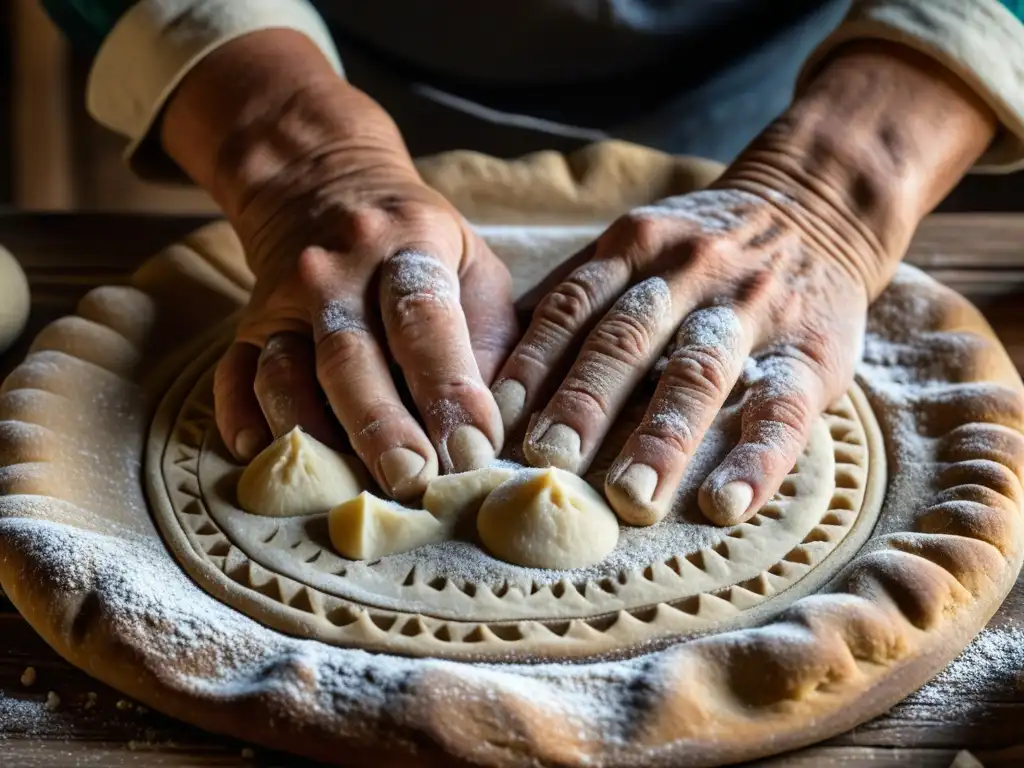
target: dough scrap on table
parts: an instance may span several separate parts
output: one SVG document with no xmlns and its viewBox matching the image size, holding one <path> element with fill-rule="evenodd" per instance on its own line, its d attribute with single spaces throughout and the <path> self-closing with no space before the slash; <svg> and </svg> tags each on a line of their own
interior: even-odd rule
<svg viewBox="0 0 1024 768">
<path fill-rule="evenodd" d="M 357 496 L 335 507 L 327 514 L 330 540 L 336 551 L 344 557 L 355 560 L 375 560 L 385 556 L 408 551 L 445 538 L 448 530 L 446 526 L 426 510 L 405 507 L 395 502 L 383 499 L 364 491 Z"/>
<path fill-rule="evenodd" d="M 610 553 L 618 541 L 619 521 L 603 497 L 584 480 L 570 472 L 555 468 L 521 470 L 489 494 L 477 515 L 477 529 L 483 543 L 492 554 L 511 563 L 535 568 L 566 569 L 585 567 L 598 563 Z"/>
<path fill-rule="evenodd" d="M 367 485 L 364 471 L 357 458 L 341 455 L 297 427 L 278 438 L 255 458 L 242 473 L 237 486 L 237 495 L 240 506 L 249 513 L 266 516 L 279 517 L 321 514 L 358 495 Z"/>
</svg>

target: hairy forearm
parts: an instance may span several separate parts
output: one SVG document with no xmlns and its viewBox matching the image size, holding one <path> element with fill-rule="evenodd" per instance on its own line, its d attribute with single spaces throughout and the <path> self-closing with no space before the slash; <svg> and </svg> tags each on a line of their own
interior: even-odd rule
<svg viewBox="0 0 1024 768">
<path fill-rule="evenodd" d="M 166 152 L 199 184 L 209 191 L 230 219 L 239 213 L 250 196 L 292 168 L 300 157 L 347 149 L 366 150 L 369 156 L 387 155 L 389 162 L 412 167 L 396 125 L 372 99 L 340 78 L 322 52 L 305 35 L 286 29 L 271 29 L 253 33 L 230 42 L 208 55 L 180 84 L 168 104 L 161 125 L 161 140 Z"/>
<path fill-rule="evenodd" d="M 767 195 L 780 190 L 795 204 L 782 206 L 793 217 L 861 281 L 872 298 L 883 289 L 906 250 L 913 232 L 922 219 L 952 188 L 992 141 L 997 123 L 992 113 L 973 92 L 940 65 L 909 49 L 886 43 L 865 43 L 843 47 L 787 111 L 760 136 L 729 169 L 719 184 Z"/>
</svg>

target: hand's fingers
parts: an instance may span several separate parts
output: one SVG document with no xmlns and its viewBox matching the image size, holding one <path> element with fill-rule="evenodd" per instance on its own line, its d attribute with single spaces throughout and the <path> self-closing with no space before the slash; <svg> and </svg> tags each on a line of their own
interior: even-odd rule
<svg viewBox="0 0 1024 768">
<path fill-rule="evenodd" d="M 631 270 L 626 260 L 621 258 L 609 258 L 590 261 L 577 269 L 543 298 L 537 306 L 528 329 L 501 370 L 493 390 L 506 433 L 513 432 L 559 380 L 559 374 L 568 369 L 588 330 L 610 307 L 630 283 Z"/>
<path fill-rule="evenodd" d="M 413 398 L 424 419 L 445 471 L 462 471 L 487 465 L 494 459 L 503 442 L 501 420 L 493 398 L 483 381 L 475 358 L 467 323 L 460 304 L 459 285 L 455 273 L 439 259 L 418 251 L 402 250 L 385 261 L 381 278 L 381 304 L 389 348 L 403 372 Z"/>
<path fill-rule="evenodd" d="M 742 435 L 738 444 L 704 482 L 699 495 L 699 502 L 704 515 L 718 525 L 736 525 L 750 518 L 775 492 L 804 449 L 814 421 L 826 405 L 827 394 L 826 387 L 814 364 L 804 359 L 781 355 L 761 360 L 758 365 L 758 377 L 747 393 L 742 412 Z"/>
<path fill-rule="evenodd" d="M 315 347 L 309 335 L 283 331 L 267 339 L 259 358 L 254 385 L 255 393 L 267 422 L 275 438 L 298 426 L 318 440 L 333 447 L 340 447 L 339 432 L 335 418 L 328 409 L 326 399 L 317 381 Z"/>
<path fill-rule="evenodd" d="M 643 421 L 629 438 L 606 475 L 605 486 L 606 496 L 620 518 L 632 524 L 649 525 L 661 519 L 667 512 L 689 461 L 736 383 L 752 344 L 749 316 L 723 304 L 700 310 L 689 315 L 680 327 L 675 343 Z"/>
<path fill-rule="evenodd" d="M 323 307 L 316 334 L 317 376 L 335 414 L 347 433 L 353 448 L 385 491 L 398 500 L 410 500 L 423 494 L 429 481 L 437 476 L 437 456 L 425 433 L 401 401 L 383 352 L 363 321 L 338 301 Z"/>
<path fill-rule="evenodd" d="M 227 447 L 238 461 L 248 463 L 271 442 L 272 437 L 253 389 L 260 352 L 258 348 L 247 343 L 235 342 L 228 349 L 217 365 L 213 385 L 216 421 L 220 435 Z"/>
<path fill-rule="evenodd" d="M 653 364 L 692 302 L 690 296 L 675 296 L 664 278 L 652 277 L 635 285 L 623 294 L 587 337 L 577 358 L 564 380 L 545 408 L 533 418 L 524 445 L 524 452 L 531 465 L 554 466 L 576 473 L 584 472 L 611 426 L 637 384 Z"/>
<path fill-rule="evenodd" d="M 461 290 L 461 303 L 469 331 L 471 346 L 483 381 L 488 384 L 492 381 L 518 339 L 518 323 L 512 301 L 511 278 L 507 269 L 496 257 L 488 253 L 483 257 L 474 259 L 460 276 Z"/>
<path fill-rule="evenodd" d="M 354 449 L 384 491 L 399 500 L 410 500 L 423 494 L 429 481 L 437 476 L 437 456 L 425 433 L 401 401 L 385 356 L 355 298 L 351 303 L 330 299 L 318 299 L 311 318 L 314 331 L 317 378 L 336 416 L 344 428 Z M 339 283 L 346 294 L 358 296 L 361 288 L 336 271 L 333 254 L 318 248 L 308 248 L 300 258 L 301 276 L 312 295 L 328 295 Z"/>
</svg>

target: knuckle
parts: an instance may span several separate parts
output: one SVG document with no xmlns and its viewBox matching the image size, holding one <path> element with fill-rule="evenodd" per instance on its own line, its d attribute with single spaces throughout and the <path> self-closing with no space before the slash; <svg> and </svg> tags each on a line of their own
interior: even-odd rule
<svg viewBox="0 0 1024 768">
<path fill-rule="evenodd" d="M 317 342 L 316 351 L 316 365 L 318 377 L 323 384 L 336 378 L 337 373 L 358 365 L 365 341 L 365 335 L 361 331 L 334 331 L 324 336 Z"/>
<path fill-rule="evenodd" d="M 644 364 L 652 351 L 652 341 L 650 332 L 641 321 L 626 314 L 614 313 L 601 322 L 592 333 L 588 345 L 591 349 L 610 356 L 630 367 L 636 367 Z"/>
<path fill-rule="evenodd" d="M 666 385 L 687 390 L 704 402 L 711 403 L 721 399 L 731 390 L 733 377 L 733 364 L 724 351 L 711 347 L 704 348 L 690 347 L 677 351 L 669 360 L 662 375 Z"/>
<path fill-rule="evenodd" d="M 688 258 L 692 263 L 712 267 L 722 263 L 723 241 L 718 238 L 705 234 L 699 234 L 688 238 L 685 245 L 685 252 Z"/>
<path fill-rule="evenodd" d="M 376 440 L 384 444 L 391 442 L 391 436 L 396 432 L 402 431 L 403 424 L 409 418 L 408 413 L 400 403 L 385 399 L 376 399 L 369 402 L 357 419 L 350 436 L 354 443 L 362 443 L 364 446 L 367 441 Z"/>
<path fill-rule="evenodd" d="M 317 246 L 313 246 L 302 249 L 295 262 L 295 277 L 298 288 L 308 293 L 316 293 L 322 286 L 325 274 L 334 268 L 335 260 L 333 254 L 325 249 Z"/>
<path fill-rule="evenodd" d="M 612 233 L 616 241 L 620 243 L 625 242 L 645 253 L 651 253 L 659 250 L 663 236 L 664 224 L 660 218 L 644 213 L 633 212 L 621 217 L 613 226 Z"/>
<path fill-rule="evenodd" d="M 379 241 L 384 237 L 389 223 L 389 217 L 386 211 L 378 207 L 371 207 L 348 209 L 338 217 L 339 232 L 343 243 L 349 249 L 365 244 Z"/>
<path fill-rule="evenodd" d="M 795 439 L 803 436 L 808 430 L 813 420 L 816 415 L 808 397 L 797 392 L 775 395 L 758 405 L 753 415 L 757 421 L 774 423 L 783 428 L 789 437 Z"/>
<path fill-rule="evenodd" d="M 406 250 L 397 253 L 385 260 L 382 287 L 384 306 L 395 321 L 403 322 L 406 315 L 411 315 L 413 321 L 427 313 L 453 304 L 458 295 L 458 289 L 453 276 L 445 265 L 437 259 L 418 251 Z"/>
<path fill-rule="evenodd" d="M 638 430 L 638 435 L 643 436 L 656 441 L 670 451 L 680 455 L 689 456 L 696 450 L 700 440 L 699 436 L 695 433 L 692 426 L 682 413 L 678 411 L 664 411 L 660 410 L 648 416 Z"/>
<path fill-rule="evenodd" d="M 563 282 L 541 301 L 536 310 L 536 315 L 564 329 L 576 329 L 583 325 L 593 311 L 595 303 L 589 289 L 583 281 L 570 279 Z"/>
<path fill-rule="evenodd" d="M 433 343 L 437 342 L 437 326 L 453 321 L 456 313 L 455 307 L 445 302 L 438 301 L 435 297 L 424 294 L 412 294 L 396 299 L 389 312 L 389 324 L 392 330 L 412 344 L 423 338 Z"/>
<path fill-rule="evenodd" d="M 438 401 L 458 404 L 465 409 L 486 414 L 488 402 L 490 398 L 490 391 L 480 382 L 467 375 L 449 375 L 431 382 L 432 394 Z"/>
<path fill-rule="evenodd" d="M 610 414 L 610 404 L 602 394 L 583 383 L 577 382 L 566 382 L 559 391 L 555 399 L 557 403 L 557 410 L 572 413 L 586 414 L 593 417 L 604 417 Z"/>
</svg>

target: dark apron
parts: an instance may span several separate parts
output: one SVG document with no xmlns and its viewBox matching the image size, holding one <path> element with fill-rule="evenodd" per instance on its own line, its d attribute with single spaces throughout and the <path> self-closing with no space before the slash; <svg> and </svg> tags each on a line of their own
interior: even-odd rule
<svg viewBox="0 0 1024 768">
<path fill-rule="evenodd" d="M 849 4 L 849 0 L 752 0 L 753 10 L 716 28 L 705 26 L 687 35 L 651 35 L 652 45 L 659 45 L 655 59 L 621 72 L 586 78 L 578 73 L 561 83 L 557 70 L 541 81 L 537 72 L 530 73 L 533 82 L 520 84 L 490 75 L 486 80 L 459 72 L 431 70 L 429 65 L 396 52 L 401 46 L 386 46 L 373 42 L 365 29 L 353 31 L 335 23 L 327 8 L 321 8 L 330 25 L 349 80 L 375 98 L 396 120 L 414 157 L 454 148 L 471 149 L 500 157 L 511 157 L 546 148 L 567 152 L 605 137 L 627 140 L 677 154 L 690 154 L 728 162 L 791 101 L 796 74 L 812 50 L 837 26 Z M 701 4 L 707 17 L 707 5 L 721 0 L 678 0 L 674 5 Z M 673 0 L 647 0 L 652 6 L 671 7 Z M 570 34 L 559 45 L 572 52 L 573 44 Z"/>
</svg>

